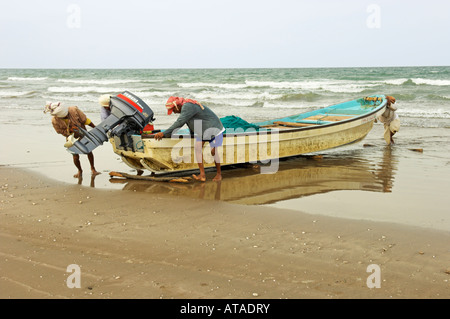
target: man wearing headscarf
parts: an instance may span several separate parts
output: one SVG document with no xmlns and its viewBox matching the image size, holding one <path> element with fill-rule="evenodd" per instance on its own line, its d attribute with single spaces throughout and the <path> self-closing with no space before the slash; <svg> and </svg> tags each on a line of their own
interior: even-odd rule
<svg viewBox="0 0 450 319">
<path fill-rule="evenodd" d="M 394 144 L 393 136 L 399 131 L 400 127 L 400 120 L 398 115 L 395 111 L 398 109 L 393 105 L 396 101 L 395 97 L 390 96 L 386 96 L 387 102 L 387 106 L 385 112 L 379 116 L 375 119 L 384 124 L 384 139 L 388 145 Z"/>
<path fill-rule="evenodd" d="M 56 132 L 66 137 L 66 147 L 70 147 L 71 141 L 74 139 L 81 137 L 79 130 L 80 127 L 86 130 L 86 125 L 87 125 L 93 128 L 95 127 L 94 123 L 79 109 L 75 106 L 68 107 L 60 102 L 53 103 L 49 102 L 45 105 L 44 113 L 50 113 L 52 116 L 52 124 Z M 82 169 L 79 156 L 78 154 L 73 154 L 73 161 L 78 170 L 78 172 L 73 176 L 76 178 L 81 178 L 82 174 Z M 87 154 L 91 168 L 92 175 L 95 176 L 99 174 L 94 167 L 94 157 L 92 152 Z"/>
<path fill-rule="evenodd" d="M 100 109 L 101 121 L 104 121 L 111 113 L 111 102 L 110 95 L 106 94 L 99 96 L 99 103 L 101 107 Z"/>
<path fill-rule="evenodd" d="M 213 180 L 218 181 L 222 180 L 220 158 L 215 148 L 222 146 L 224 128 L 218 116 L 209 108 L 194 100 L 171 96 L 167 101 L 166 106 L 169 115 L 173 113 L 181 114 L 177 120 L 166 130 L 155 135 L 155 140 L 160 140 L 164 137 L 170 137 L 173 131 L 181 127 L 186 124 L 191 132 L 195 135 L 196 139 L 195 146 L 195 152 L 200 172 L 199 176 L 193 174 L 194 179 L 204 182 L 206 178 L 203 161 L 203 147 L 206 142 L 209 142 L 211 149 L 211 154 L 214 158 L 217 173 Z M 199 120 L 202 125 L 195 125 Z"/>
</svg>

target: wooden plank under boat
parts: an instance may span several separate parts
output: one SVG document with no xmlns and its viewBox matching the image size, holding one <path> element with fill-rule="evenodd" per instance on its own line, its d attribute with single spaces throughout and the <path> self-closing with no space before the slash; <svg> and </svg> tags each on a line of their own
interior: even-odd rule
<svg viewBox="0 0 450 319">
<path fill-rule="evenodd" d="M 227 129 L 224 135 L 223 146 L 216 149 L 221 159 L 222 166 L 243 163 L 267 163 L 269 171 L 272 164 L 276 164 L 276 159 L 321 151 L 360 141 L 370 132 L 377 114 L 382 114 L 386 108 L 387 100 L 385 95 L 373 95 L 368 97 L 362 98 L 291 116 L 251 124 L 259 125 L 259 130 L 252 129 L 236 131 Z M 114 152 L 120 155 L 122 159 L 126 164 L 135 169 L 147 169 L 156 173 L 167 173 L 194 170 L 198 169 L 194 148 L 195 139 L 187 132 L 171 138 L 165 138 L 160 141 L 155 140 L 152 135 L 133 135 L 133 149 L 120 147 L 120 141 L 116 136 L 110 139 Z M 205 144 L 204 153 L 205 168 L 214 167 L 214 161 L 209 151 L 209 147 Z"/>
</svg>

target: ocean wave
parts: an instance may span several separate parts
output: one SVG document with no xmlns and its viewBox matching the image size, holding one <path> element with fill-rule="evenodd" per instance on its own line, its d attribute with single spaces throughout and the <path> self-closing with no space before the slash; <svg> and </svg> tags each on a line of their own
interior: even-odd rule
<svg viewBox="0 0 450 319">
<path fill-rule="evenodd" d="M 133 93 L 142 98 L 164 98 L 168 99 L 169 97 L 174 95 L 174 92 L 164 91 L 133 91 Z"/>
<path fill-rule="evenodd" d="M 325 80 L 313 81 L 307 80 L 305 81 L 285 82 L 263 81 L 247 81 L 247 85 L 254 87 L 267 87 L 279 89 L 290 89 L 317 90 L 322 90 L 339 93 L 354 92 L 360 92 L 364 90 L 369 87 L 373 87 L 379 85 L 378 83 L 374 83 L 365 81 L 363 82 L 344 80 Z"/>
<path fill-rule="evenodd" d="M 91 92 L 102 93 L 110 93 L 112 94 L 116 92 L 123 92 L 124 88 L 101 87 L 90 87 L 78 86 L 76 87 L 50 87 L 47 89 L 49 92 L 64 93 L 87 93 Z"/>
<path fill-rule="evenodd" d="M 48 93 L 50 94 L 42 94 L 41 97 L 44 101 L 48 101 L 75 102 L 81 103 L 88 102 L 93 102 L 98 103 L 98 95 L 86 95 L 79 97 L 81 96 L 74 96 L 61 94 L 55 93 L 57 94 Z"/>
<path fill-rule="evenodd" d="M 67 94 L 68 92 L 59 92 L 58 89 L 54 91 L 48 91 L 40 96 L 43 100 L 48 101 L 67 101 L 83 103 L 86 102 L 93 102 L 97 105 L 100 92 L 83 92 L 80 94 Z M 146 92 L 132 91 L 141 98 L 149 105 L 152 103 L 156 103 L 159 105 L 164 105 L 165 101 L 172 95 L 171 92 Z M 113 92 L 108 90 L 108 91 L 103 93 L 115 95 L 123 91 L 123 90 Z M 68 93 L 77 93 L 75 92 L 70 92 Z"/>
<path fill-rule="evenodd" d="M 415 78 L 405 79 L 407 78 L 402 78 L 398 79 L 387 80 L 383 81 L 379 81 L 379 83 L 384 83 L 389 85 L 404 86 L 424 85 L 437 86 L 450 86 L 450 80 L 435 79 Z"/>
<path fill-rule="evenodd" d="M 258 87 L 265 87 L 281 89 L 299 89 L 322 90 L 339 93 L 355 92 L 356 93 L 372 88 L 378 87 L 384 85 L 392 85 L 396 86 L 425 84 L 436 85 L 446 85 L 447 81 L 443 80 L 441 82 L 432 80 L 418 79 L 399 78 L 397 79 L 375 80 L 327 80 L 309 81 L 287 82 L 271 82 L 249 81 L 246 83 L 250 86 L 257 88 Z"/>
<path fill-rule="evenodd" d="M 435 109 L 431 110 L 423 109 L 418 109 L 404 108 L 402 109 L 397 111 L 400 117 L 426 118 L 450 119 L 450 110 L 442 109 Z"/>
<path fill-rule="evenodd" d="M 428 96 L 427 94 L 427 99 L 434 100 L 450 101 L 450 95 L 441 95 L 433 94 L 429 94 Z"/>
<path fill-rule="evenodd" d="M 415 78 L 412 79 L 412 80 L 415 84 L 420 85 L 443 86 L 450 86 L 450 80 L 431 79 Z"/>
<path fill-rule="evenodd" d="M 393 93 L 388 95 L 392 95 L 400 102 L 409 102 L 413 101 L 416 103 L 422 103 L 430 101 L 450 101 L 450 95 L 431 94 L 423 95 L 417 94 L 416 92 L 410 93 Z"/>
<path fill-rule="evenodd" d="M 278 100 L 285 101 L 314 101 L 318 99 L 321 95 L 313 92 L 308 92 L 310 93 L 298 93 L 286 94 L 282 95 L 280 99 Z"/>
<path fill-rule="evenodd" d="M 202 104 L 215 109 L 216 110 L 226 110 L 226 112 L 230 112 L 233 108 L 236 108 L 240 112 L 243 108 L 252 107 L 256 107 L 260 108 L 263 107 L 265 102 L 259 101 L 253 101 L 249 100 L 245 101 L 241 100 L 218 100 L 214 101 L 213 100 L 209 101 L 202 101 Z"/>
<path fill-rule="evenodd" d="M 184 88 L 200 88 L 205 87 L 213 88 L 234 89 L 238 89 L 247 88 L 248 86 L 247 84 L 243 84 L 223 83 L 213 83 L 193 82 L 190 82 L 186 83 L 177 83 L 177 86 Z"/>
<path fill-rule="evenodd" d="M 208 103 L 208 105 L 219 105 L 224 104 L 236 106 L 254 106 L 256 105 L 263 106 L 265 102 L 270 102 L 291 103 L 297 101 L 302 101 L 311 102 L 317 100 L 321 95 L 313 92 L 301 93 L 286 93 L 288 94 L 251 91 L 239 91 L 211 92 L 192 92 L 185 97 L 194 99 L 204 103 Z M 134 92 L 143 98 L 166 98 L 174 94 L 171 92 Z"/>
<path fill-rule="evenodd" d="M 92 84 L 103 85 L 120 84 L 133 83 L 137 83 L 142 82 L 139 80 L 123 79 L 119 79 L 99 80 L 90 80 L 82 79 L 84 80 L 78 79 L 58 79 L 57 82 L 65 83 L 84 84 Z"/>
<path fill-rule="evenodd" d="M 14 98 L 30 96 L 38 92 L 34 91 L 0 91 L 0 97 L 3 98 Z"/>
<path fill-rule="evenodd" d="M 399 79 L 395 79 L 380 81 L 378 82 L 381 83 L 391 85 L 402 85 L 406 83 L 409 79 L 405 78 L 401 78 Z"/>
<path fill-rule="evenodd" d="M 34 110 L 32 111 L 40 110 L 39 115 L 41 115 L 43 110 L 44 106 L 37 103 L 26 104 L 24 103 L 17 104 L 11 103 L 6 104 L 8 105 L 2 105 L 1 104 L 0 109 L 11 110 L 24 110 L 29 111 Z M 16 120 L 19 122 L 25 119 L 23 118 L 21 118 Z"/>
<path fill-rule="evenodd" d="M 331 82 L 327 81 L 297 81 L 293 82 L 289 81 L 283 81 L 279 82 L 275 81 L 246 81 L 247 86 L 257 88 L 264 88 L 264 87 L 280 89 L 318 89 L 324 86 L 328 86 L 332 84 L 336 84 L 336 81 Z"/>
<path fill-rule="evenodd" d="M 313 106 L 309 104 L 308 105 L 296 104 L 285 104 L 281 105 L 279 104 L 273 103 L 267 102 L 269 103 L 264 103 L 263 107 L 265 108 L 276 109 L 302 109 L 309 110 L 313 109 Z"/>
<path fill-rule="evenodd" d="M 234 89 L 243 89 L 247 88 L 254 89 L 268 88 L 275 89 L 293 89 L 310 91 L 313 90 L 319 90 L 328 91 L 334 93 L 359 93 L 370 87 L 374 87 L 380 84 L 367 82 L 360 83 L 352 81 L 334 80 L 312 81 L 256 81 L 246 80 L 245 83 L 205 83 L 201 82 L 183 83 L 177 83 L 178 86 L 184 88 L 209 88 Z"/>
<path fill-rule="evenodd" d="M 256 93 L 248 91 L 244 92 L 228 92 L 223 93 L 213 92 L 206 92 L 192 93 L 193 99 L 204 100 L 214 100 L 218 101 L 225 100 L 243 100 L 244 102 L 250 100 L 254 101 L 275 100 L 281 98 L 283 94 L 274 94 L 267 92 L 256 92 Z"/>
<path fill-rule="evenodd" d="M 411 79 L 406 80 L 403 84 L 402 82 L 402 86 L 413 86 L 418 85 Z"/>
<path fill-rule="evenodd" d="M 48 79 L 48 77 L 8 77 L 8 79 L 6 80 L 13 81 L 44 81 Z"/>
</svg>

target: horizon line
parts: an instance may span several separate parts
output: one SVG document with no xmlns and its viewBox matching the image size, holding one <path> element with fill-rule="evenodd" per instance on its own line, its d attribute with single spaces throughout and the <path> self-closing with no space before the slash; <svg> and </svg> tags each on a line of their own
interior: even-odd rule
<svg viewBox="0 0 450 319">
<path fill-rule="evenodd" d="M 209 70 L 207 69 L 214 70 L 239 69 L 309 69 L 322 69 L 345 68 L 402 68 L 425 67 L 450 67 L 450 65 L 407 65 L 403 66 L 397 65 L 391 65 L 389 66 L 321 66 L 299 67 L 116 67 L 112 68 L 104 67 L 49 67 L 0 67 L 0 70 Z"/>
</svg>

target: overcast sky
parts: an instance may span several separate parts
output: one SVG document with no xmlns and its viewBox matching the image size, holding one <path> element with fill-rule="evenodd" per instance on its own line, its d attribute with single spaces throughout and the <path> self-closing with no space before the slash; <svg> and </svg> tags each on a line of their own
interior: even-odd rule
<svg viewBox="0 0 450 319">
<path fill-rule="evenodd" d="M 109 0 L 26 0 L 6 1 L 0 3 L 0 68 L 201 68 L 310 67 L 395 66 L 450 65 L 450 0 L 419 1 L 415 0 L 347 0 L 343 1 L 331 0 L 226 0 L 129 0 L 125 1 Z"/>
</svg>

